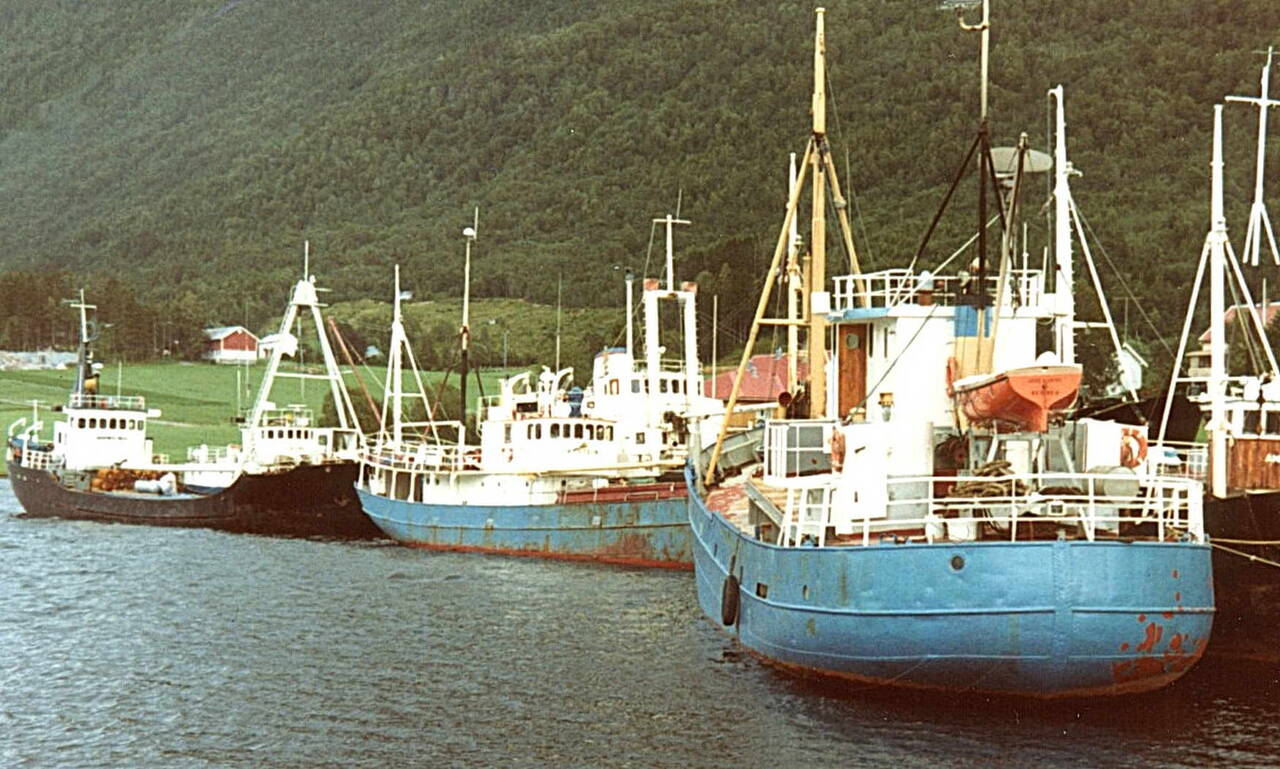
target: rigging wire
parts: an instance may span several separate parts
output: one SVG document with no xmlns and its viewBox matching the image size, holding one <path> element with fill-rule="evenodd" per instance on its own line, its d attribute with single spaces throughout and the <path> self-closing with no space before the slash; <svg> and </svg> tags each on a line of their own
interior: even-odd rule
<svg viewBox="0 0 1280 769">
<path fill-rule="evenodd" d="M 1105 247 L 1094 231 L 1091 224 L 1077 208 L 1076 215 L 1096 245 L 1098 250 L 1114 273 L 1124 289 L 1127 296 L 1133 301 L 1144 321 L 1151 330 L 1154 337 L 1165 350 L 1170 359 L 1174 359 L 1174 352 L 1168 343 L 1161 334 L 1132 289 L 1107 252 Z"/>
</svg>

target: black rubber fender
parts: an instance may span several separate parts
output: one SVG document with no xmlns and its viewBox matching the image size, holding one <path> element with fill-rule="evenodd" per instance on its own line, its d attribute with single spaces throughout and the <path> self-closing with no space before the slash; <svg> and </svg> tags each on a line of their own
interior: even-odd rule
<svg viewBox="0 0 1280 769">
<path fill-rule="evenodd" d="M 738 621 L 740 597 L 740 587 L 738 579 L 731 573 L 726 578 L 723 584 L 722 592 L 721 617 L 723 625 L 727 627 L 735 625 Z"/>
</svg>

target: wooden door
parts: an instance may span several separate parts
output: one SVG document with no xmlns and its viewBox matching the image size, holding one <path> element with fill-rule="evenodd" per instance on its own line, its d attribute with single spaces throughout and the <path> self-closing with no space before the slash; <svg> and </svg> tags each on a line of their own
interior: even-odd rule
<svg viewBox="0 0 1280 769">
<path fill-rule="evenodd" d="M 847 416 L 850 410 L 859 406 L 865 407 L 867 366 L 866 359 L 871 327 L 867 324 L 852 324 L 838 326 L 837 337 L 839 412 L 840 416 Z"/>
</svg>

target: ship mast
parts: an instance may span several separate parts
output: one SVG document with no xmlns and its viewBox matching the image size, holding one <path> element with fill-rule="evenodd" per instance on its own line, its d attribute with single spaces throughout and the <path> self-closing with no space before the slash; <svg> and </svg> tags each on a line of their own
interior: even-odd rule
<svg viewBox="0 0 1280 769">
<path fill-rule="evenodd" d="M 1059 359 L 1064 364 L 1075 364 L 1075 350 L 1074 333 L 1075 313 L 1073 287 L 1073 266 L 1070 210 L 1071 201 L 1068 177 L 1071 169 L 1066 156 L 1064 89 L 1060 84 L 1048 92 L 1055 98 L 1055 176 L 1054 203 L 1055 245 L 1054 250 L 1056 274 L 1055 291 L 1055 314 L 1056 346 Z"/>
<path fill-rule="evenodd" d="M 1210 418 L 1207 426 L 1210 442 L 1210 492 L 1217 497 L 1225 497 L 1227 490 L 1226 446 L 1227 430 L 1225 407 L 1226 370 L 1225 359 L 1225 283 L 1227 232 L 1224 210 L 1223 193 L 1222 105 L 1215 105 L 1211 196 L 1211 226 L 1206 245 L 1209 251 L 1210 289 L 1210 370 L 1208 386 L 1210 401 Z"/>
<path fill-rule="evenodd" d="M 829 295 L 825 293 L 826 241 L 825 197 L 827 180 L 824 173 L 829 156 L 825 124 L 825 49 L 824 8 L 817 8 L 816 15 L 814 62 L 814 85 L 812 99 L 812 145 L 816 150 L 811 156 L 813 171 L 811 215 L 809 283 L 806 287 L 809 299 L 807 303 L 809 312 L 807 341 L 809 370 L 809 418 L 821 418 L 826 410 L 826 385 L 825 314 L 829 309 Z"/>
<path fill-rule="evenodd" d="M 1267 51 L 1267 60 L 1262 70 L 1259 97 L 1226 96 L 1226 101 L 1254 104 L 1259 110 L 1254 197 L 1243 250 L 1244 263 L 1258 266 L 1263 230 L 1267 237 L 1275 264 L 1280 265 L 1280 254 L 1270 220 L 1265 207 L 1263 189 L 1268 111 L 1270 107 L 1280 106 L 1280 101 L 1269 98 L 1269 84 L 1274 48 L 1270 46 Z"/>
<path fill-rule="evenodd" d="M 814 69 L 814 87 L 812 99 L 813 131 L 799 165 L 799 175 L 790 191 L 783 221 L 729 398 L 724 419 L 705 473 L 704 481 L 711 484 L 746 372 L 761 325 L 806 326 L 808 335 L 810 418 L 821 418 L 827 414 L 825 331 L 831 296 L 825 291 L 825 216 L 827 184 L 830 187 L 844 245 L 849 256 L 858 302 L 863 307 L 870 306 L 870 298 L 863 280 L 848 218 L 846 202 L 841 193 L 838 175 L 827 142 L 825 127 L 825 56 L 824 9 L 816 10 Z M 791 230 L 801 195 L 810 170 L 813 174 L 810 266 L 804 271 L 808 278 L 804 304 L 808 319 L 765 318 L 774 283 L 782 266 L 782 260 L 796 239 Z"/>
</svg>

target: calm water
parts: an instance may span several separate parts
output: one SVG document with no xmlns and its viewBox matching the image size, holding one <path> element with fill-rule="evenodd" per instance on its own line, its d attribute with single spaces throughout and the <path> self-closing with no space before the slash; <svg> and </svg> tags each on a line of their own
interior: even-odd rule
<svg viewBox="0 0 1280 769">
<path fill-rule="evenodd" d="M 690 575 L 567 563 L 411 551 L 396 546 L 280 540 L 206 532 L 21 519 L 6 481 L 0 481 L 0 765 L 4 767 L 767 767 L 1280 766 L 1280 684 L 1271 668 L 1212 664 L 1158 695 L 1082 707 L 848 692 L 781 674 L 740 653 L 697 609 Z"/>
</svg>

